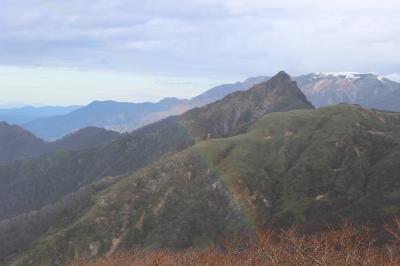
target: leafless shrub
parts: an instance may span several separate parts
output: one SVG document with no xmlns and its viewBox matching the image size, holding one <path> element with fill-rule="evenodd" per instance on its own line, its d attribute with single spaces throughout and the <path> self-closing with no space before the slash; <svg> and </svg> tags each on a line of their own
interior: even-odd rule
<svg viewBox="0 0 400 266">
<path fill-rule="evenodd" d="M 330 229 L 320 233 L 305 235 L 295 228 L 280 231 L 269 229 L 258 232 L 257 237 L 251 240 L 245 239 L 244 244 L 239 235 L 235 235 L 231 240 L 223 242 L 225 249 L 209 248 L 173 252 L 165 250 L 158 250 L 145 253 L 137 251 L 119 253 L 109 258 L 101 258 L 95 261 L 74 261 L 70 266 L 108 266 L 131 265 L 214 265 L 310 265 L 394 265 L 400 265 L 400 253 L 399 249 L 400 241 L 400 218 L 395 218 L 392 223 L 384 225 L 387 231 L 393 239 L 385 245 L 379 244 L 367 228 L 357 228 L 347 224 L 336 230 Z"/>
</svg>

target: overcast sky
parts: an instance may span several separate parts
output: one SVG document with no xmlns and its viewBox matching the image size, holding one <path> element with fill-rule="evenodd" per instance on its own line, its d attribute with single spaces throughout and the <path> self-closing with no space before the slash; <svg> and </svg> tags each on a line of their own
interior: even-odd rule
<svg viewBox="0 0 400 266">
<path fill-rule="evenodd" d="M 337 71 L 370 72 L 378 73 L 399 79 L 400 65 L 400 0 L 338 0 L 332 1 L 318 0 L 146 0 L 142 1 L 124 0 L 0 0 L 0 102 L 20 102 L 50 104 L 82 104 L 98 99 L 110 99 L 132 101 L 157 100 L 165 96 L 191 97 L 221 82 L 231 82 L 258 75 L 271 75 L 280 70 L 285 70 L 293 75 L 312 72 Z"/>
</svg>

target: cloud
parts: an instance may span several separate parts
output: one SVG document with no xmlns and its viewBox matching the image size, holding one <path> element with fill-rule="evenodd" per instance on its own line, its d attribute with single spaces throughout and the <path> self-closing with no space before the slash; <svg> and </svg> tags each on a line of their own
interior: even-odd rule
<svg viewBox="0 0 400 266">
<path fill-rule="evenodd" d="M 85 69 L 106 68 L 144 72 L 148 74 L 157 73 L 188 76 L 203 76 L 213 78 L 243 78 L 250 75 L 271 74 L 283 69 L 295 74 L 316 71 L 339 71 L 345 69 L 361 72 L 393 73 L 398 71 L 400 64 L 400 15 L 400 1 L 394 0 L 334 1 L 300 0 L 194 0 L 190 1 L 176 0 L 131 1 L 127 0 L 57 1 L 31 0 L 3 0 L 0 15 L 0 64 L 29 66 L 34 65 L 80 67 Z"/>
</svg>

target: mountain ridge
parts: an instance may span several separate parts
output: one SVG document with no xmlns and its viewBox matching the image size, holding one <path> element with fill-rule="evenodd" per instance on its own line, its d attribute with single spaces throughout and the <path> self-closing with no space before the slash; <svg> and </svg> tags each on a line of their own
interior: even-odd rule
<svg viewBox="0 0 400 266">
<path fill-rule="evenodd" d="M 219 102 L 210 104 L 193 113 L 184 114 L 180 116 L 172 117 L 134 131 L 119 138 L 107 145 L 78 151 L 60 152 L 43 156 L 37 159 L 0 166 L 0 182 L 4 185 L 0 186 L 0 220 L 6 221 L 24 214 L 33 210 L 38 210 L 59 201 L 63 197 L 77 191 L 80 187 L 89 185 L 108 176 L 117 176 L 130 174 L 160 159 L 184 150 L 200 141 L 209 130 L 211 124 L 216 123 L 214 128 L 219 129 L 225 124 L 230 125 L 222 133 L 230 135 L 243 134 L 252 123 L 264 114 L 299 108 L 313 108 L 299 89 L 290 80 L 278 81 L 271 80 L 262 85 L 256 86 L 247 93 L 227 96 Z M 241 120 L 222 119 L 229 116 L 234 108 L 236 117 Z M 292 93 L 280 95 L 279 88 L 283 83 L 282 92 L 286 92 L 285 85 L 289 90 L 293 89 Z M 204 123 L 210 114 L 218 119 Z M 245 102 L 235 101 L 235 96 L 246 100 Z M 253 105 L 257 107 L 254 112 L 250 109 Z M 221 137 L 217 135 L 209 137 Z"/>
<path fill-rule="evenodd" d="M 26 123 L 35 119 L 53 116 L 55 115 L 66 114 L 75 110 L 83 106 L 74 105 L 72 106 L 48 106 L 38 107 L 28 106 L 13 108 L 0 108 L 0 121 L 5 121 L 11 124 L 18 124 L 20 125 Z"/>
<path fill-rule="evenodd" d="M 77 189 L 78 185 L 92 182 L 101 177 L 123 175 L 136 170 L 168 154 L 183 150 L 195 143 L 196 139 L 202 139 L 205 134 L 212 133 L 209 126 L 215 124 L 215 128 L 219 130 L 227 120 L 223 120 L 224 116 L 229 117 L 231 110 L 238 108 L 235 112 L 236 116 L 240 118 L 241 125 L 228 121 L 229 126 L 228 131 L 224 130 L 223 134 L 232 134 L 252 123 L 263 114 L 284 110 L 308 107 L 312 108 L 300 90 L 296 89 L 295 93 L 279 98 L 275 101 L 268 102 L 257 107 L 257 112 L 250 112 L 253 103 L 264 103 L 259 96 L 266 98 L 274 95 L 274 82 L 266 81 L 272 86 L 257 87 L 253 97 L 253 91 L 243 95 L 236 93 L 232 96 L 227 96 L 218 102 L 210 104 L 194 112 L 189 111 L 179 116 L 171 117 L 136 130 L 113 141 L 109 144 L 99 147 L 69 152 L 65 151 L 58 154 L 50 154 L 34 160 L 6 165 L 0 168 L 0 181 L 3 180 L 3 184 L 7 184 L 13 188 L 6 189 L 6 185 L 0 188 L 0 214 L 0 218 L 7 218 L 11 215 L 19 214 L 15 209 L 21 208 L 20 211 L 25 211 L 32 207 L 36 208 L 69 192 Z M 50 186 L 45 194 L 40 195 L 41 200 L 35 199 L 36 194 L 35 190 L 41 186 Z M 26 182 L 31 185 L 30 194 L 19 192 L 19 186 L 24 187 Z M 242 108 L 240 101 L 232 101 L 238 94 L 242 99 L 248 97 Z M 289 86 L 289 90 L 295 88 L 295 84 L 286 79 L 283 83 Z M 57 174 L 67 184 L 57 183 L 54 178 Z M 292 99 L 297 104 L 289 108 L 285 104 Z M 257 94 L 260 89 L 265 89 L 266 93 L 262 94 Z M 206 124 L 208 115 L 212 115 L 212 119 Z M 14 190 L 14 195 L 8 195 L 10 190 Z M 226 110 L 220 107 L 227 106 Z M 46 196 L 47 200 L 41 199 Z M 298 106 L 299 101 L 303 103 Z"/>
<path fill-rule="evenodd" d="M 168 98 L 155 103 L 148 102 L 142 103 L 134 103 L 110 101 L 95 101 L 86 106 L 65 115 L 50 117 L 31 121 L 22 125 L 36 135 L 47 140 L 53 140 L 58 139 L 81 128 L 90 126 L 99 127 L 103 127 L 109 130 L 122 132 L 126 132 L 133 128 L 137 128 L 144 125 L 143 116 L 151 112 L 159 111 L 169 109 L 173 106 L 182 101 L 176 98 Z"/>
<path fill-rule="evenodd" d="M 255 85 L 271 79 L 267 76 L 260 76 L 247 79 L 242 82 L 219 85 L 191 99 L 183 100 L 172 98 L 167 98 L 157 103 L 121 103 L 113 101 L 96 101 L 89 105 L 90 109 L 93 104 L 98 105 L 102 103 L 107 104 L 113 103 L 115 106 L 128 104 L 133 106 L 138 105 L 134 112 L 121 110 L 113 114 L 109 110 L 109 114 L 103 112 L 100 119 L 94 119 L 97 113 L 80 124 L 62 117 L 57 117 L 35 121 L 22 125 L 37 135 L 48 140 L 52 140 L 86 126 L 96 126 L 120 132 L 129 132 L 140 127 L 174 115 L 179 115 L 193 108 L 203 106 L 221 99 L 232 92 L 246 90 Z M 314 106 L 319 107 L 338 104 L 344 102 L 352 104 L 359 104 L 365 107 L 391 111 L 400 111 L 400 84 L 390 80 L 383 76 L 375 74 L 348 72 L 322 72 L 298 76 L 293 78 Z M 139 107 L 144 105 L 154 106 L 143 110 Z M 75 118 L 78 120 L 85 116 L 81 113 Z"/>
<path fill-rule="evenodd" d="M 130 105 L 137 113 L 128 112 L 133 119 L 124 118 L 127 114 L 125 110 L 118 113 L 117 120 L 120 124 L 112 124 L 109 120 L 113 118 L 107 118 L 108 114 L 103 114 L 103 121 L 89 121 L 78 126 L 68 126 L 66 129 L 64 125 L 72 122 L 59 122 L 58 119 L 65 119 L 65 116 L 57 116 L 52 118 L 40 119 L 23 124 L 22 125 L 37 135 L 48 140 L 53 140 L 61 137 L 81 127 L 92 126 L 102 127 L 123 133 L 132 131 L 133 130 L 160 120 L 173 115 L 179 115 L 193 108 L 203 106 L 218 100 L 230 93 L 239 90 L 246 90 L 256 84 L 267 80 L 267 78 L 261 76 L 254 78 L 249 78 L 242 82 L 237 82 L 233 84 L 223 84 L 210 89 L 200 95 L 190 99 L 180 99 L 173 97 L 168 97 L 161 100 L 157 103 L 152 103 L 148 102 L 142 103 L 127 103 L 112 101 L 95 101 L 88 105 L 81 108 L 84 108 L 79 116 L 82 116 L 86 109 L 90 109 L 99 104 L 114 104 L 116 107 L 122 105 Z M 147 111 L 143 112 L 133 106 L 144 106 L 142 105 L 154 106 L 154 108 L 149 107 Z M 54 128 L 61 127 L 60 129 L 52 129 Z"/>
<path fill-rule="evenodd" d="M 185 121 L 182 122 L 192 135 L 203 137 L 226 137 L 238 130 L 247 126 L 267 113 L 277 111 L 285 111 L 304 108 L 314 108 L 287 73 L 282 71 L 269 80 L 255 85 L 251 88 L 245 91 L 236 91 L 215 102 L 199 108 L 195 108 L 182 115 Z M 201 128 L 189 124 L 194 119 L 200 122 L 196 123 Z M 212 125 L 210 128 L 209 123 Z"/>
<path fill-rule="evenodd" d="M 0 225 L 0 243 L 6 237 L 12 237 L 9 228 L 13 221 L 22 221 L 26 212 L 40 210 L 33 220 L 42 222 L 41 232 L 54 228 L 43 235 L 24 236 L 24 246 L 28 240 L 32 245 L 27 251 L 16 255 L 15 264 L 23 264 L 27 262 L 61 264 L 75 257 L 90 259 L 135 247 L 147 249 L 167 248 L 180 249 L 212 245 L 233 232 L 251 232 L 273 222 L 280 225 L 303 224 L 310 230 L 318 230 L 318 226 L 324 222 L 359 221 L 372 226 L 379 226 L 395 210 L 400 196 L 399 176 L 400 142 L 400 114 L 366 109 L 359 106 L 346 104 L 316 109 L 286 73 L 281 72 L 268 81 L 254 86 L 250 90 L 234 92 L 215 102 L 166 119 L 134 131 L 104 146 L 80 151 L 51 154 L 36 160 L 0 167 L 0 214 L 3 221 Z M 61 199 L 77 192 L 80 188 L 94 184 L 108 176 L 120 177 L 84 198 L 79 213 L 74 212 L 74 196 L 64 204 L 58 204 Z M 66 216 L 56 214 L 48 218 L 43 216 L 55 202 L 66 211 Z M 14 224 L 14 232 L 24 231 L 24 223 Z M 22 240 L 16 237 L 13 245 L 18 246 Z M 8 248 L 1 256 L 10 256 Z"/>
<path fill-rule="evenodd" d="M 233 232 L 252 232 L 272 223 L 281 226 L 304 223 L 309 230 L 316 230 L 327 222 L 334 224 L 346 221 L 360 222 L 364 225 L 379 226 L 396 211 L 400 211 L 397 204 L 400 199 L 399 169 L 400 149 L 400 114 L 367 110 L 355 105 L 342 105 L 317 109 L 306 109 L 269 113 L 251 125 L 245 133 L 225 138 L 213 138 L 199 142 L 185 150 L 166 157 L 117 182 L 97 195 L 95 204 L 71 226 L 45 235 L 27 252 L 17 258 L 16 262 L 21 263 L 31 260 L 36 263 L 63 263 L 74 257 L 93 259 L 100 255 L 105 255 L 131 248 L 156 249 L 160 248 L 181 249 L 215 245 Z"/>
<path fill-rule="evenodd" d="M 299 76 L 295 78 L 300 87 L 314 105 L 318 107 L 342 103 L 359 104 L 367 108 L 372 108 L 390 111 L 400 111 L 400 97 L 400 83 L 395 82 L 376 74 L 343 72 L 345 73 L 331 73 L 312 73 L 307 75 Z"/>
<path fill-rule="evenodd" d="M 81 129 L 53 142 L 47 142 L 37 137 L 26 129 L 16 125 L 11 125 L 6 122 L 0 122 L 0 164 L 10 163 L 10 162 L 14 161 L 31 159 L 46 154 L 63 150 L 78 150 L 108 143 L 115 139 L 119 136 L 119 133 L 95 127 Z"/>
</svg>

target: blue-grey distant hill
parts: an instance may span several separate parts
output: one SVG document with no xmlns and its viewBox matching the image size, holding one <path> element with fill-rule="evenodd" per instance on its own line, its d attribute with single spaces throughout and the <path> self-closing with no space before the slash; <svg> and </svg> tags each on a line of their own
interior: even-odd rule
<svg viewBox="0 0 400 266">
<path fill-rule="evenodd" d="M 68 134 L 88 126 L 100 127 L 121 132 L 126 132 L 145 124 L 145 119 L 148 114 L 154 112 L 159 112 L 168 110 L 182 101 L 176 98 L 166 98 L 159 102 L 155 103 L 145 102 L 147 103 L 133 103 L 110 101 L 95 101 L 88 105 L 67 114 L 34 120 L 24 124 L 23 127 L 27 129 L 38 137 L 48 140 L 53 140 L 58 139 Z"/>
<path fill-rule="evenodd" d="M 57 139 L 67 134 L 88 126 L 102 127 L 120 132 L 129 132 L 133 130 L 173 115 L 179 115 L 193 108 L 203 106 L 221 99 L 230 93 L 246 90 L 257 84 L 267 81 L 271 77 L 265 76 L 247 78 L 245 81 L 232 84 L 225 84 L 217 86 L 189 100 L 182 100 L 174 98 L 168 98 L 156 103 L 125 103 L 110 101 L 94 102 L 68 114 L 39 119 L 23 124 L 24 127 L 36 135 L 47 140 Z M 376 74 L 344 73 L 313 73 L 306 75 L 299 76 L 292 78 L 314 106 L 319 107 L 333 105 L 340 103 L 358 104 L 364 107 L 369 108 L 400 112 L 400 83 L 395 82 Z"/>
<path fill-rule="evenodd" d="M 25 106 L 27 107 L 11 108 L 0 108 L 0 121 L 4 121 L 11 124 L 23 124 L 35 119 L 54 116 L 57 115 L 63 115 L 69 113 L 78 109 L 83 106 L 65 106 L 67 107 L 59 106 L 47 106 L 39 107 Z"/>
<path fill-rule="evenodd" d="M 120 132 L 129 132 L 143 126 L 157 121 L 172 115 L 178 115 L 190 109 L 208 104 L 214 102 L 235 91 L 246 90 L 257 84 L 270 78 L 265 77 L 257 77 L 233 84 L 224 84 L 211 89 L 200 95 L 189 100 L 182 100 L 175 98 L 166 98 L 156 103 L 147 102 L 145 103 L 131 103 L 111 101 L 96 101 L 88 105 L 67 114 L 37 119 L 21 125 L 37 136 L 47 140 L 55 140 L 75 131 L 88 126 L 101 127 Z"/>
</svg>

